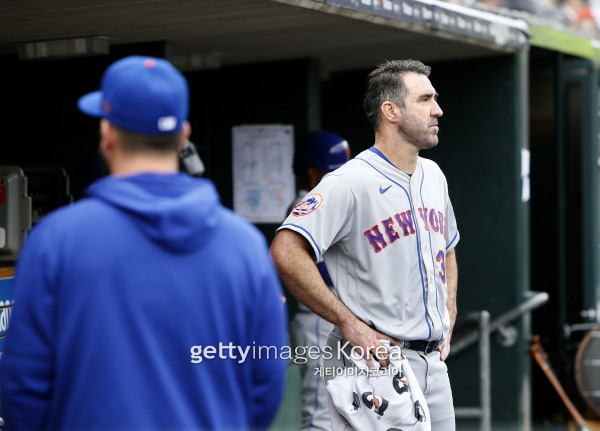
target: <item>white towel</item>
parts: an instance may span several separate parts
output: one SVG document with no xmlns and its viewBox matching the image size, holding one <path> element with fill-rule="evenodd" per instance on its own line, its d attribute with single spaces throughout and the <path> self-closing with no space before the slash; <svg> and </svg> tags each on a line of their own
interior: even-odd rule
<svg viewBox="0 0 600 431">
<path fill-rule="evenodd" d="M 423 393 L 405 356 L 398 345 L 390 344 L 388 340 L 379 340 L 388 348 L 390 364 L 387 368 L 369 369 L 366 360 L 353 358 L 354 367 L 347 367 L 343 373 L 335 377 L 327 382 L 327 389 L 337 410 L 343 416 L 353 429 L 363 431 L 431 431 L 431 425 L 428 408 Z"/>
</svg>

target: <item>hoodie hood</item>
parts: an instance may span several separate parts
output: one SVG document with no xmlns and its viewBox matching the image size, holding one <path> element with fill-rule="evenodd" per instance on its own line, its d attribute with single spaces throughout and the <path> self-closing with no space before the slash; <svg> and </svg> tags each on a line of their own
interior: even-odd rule
<svg viewBox="0 0 600 431">
<path fill-rule="evenodd" d="M 185 174 L 139 174 L 125 177 L 108 176 L 97 181 L 90 186 L 87 191 L 88 196 L 96 198 L 136 219 L 135 224 L 144 234 L 163 247 L 175 251 L 184 252 L 198 247 L 211 232 L 217 222 L 217 212 L 220 205 L 218 194 L 212 182 L 206 179 L 192 177 Z"/>
</svg>

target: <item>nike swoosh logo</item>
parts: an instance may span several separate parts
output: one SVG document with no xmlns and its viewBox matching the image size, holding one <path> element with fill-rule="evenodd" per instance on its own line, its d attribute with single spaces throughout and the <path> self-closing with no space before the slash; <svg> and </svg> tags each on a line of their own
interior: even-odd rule
<svg viewBox="0 0 600 431">
<path fill-rule="evenodd" d="M 380 189 L 379 190 L 381 194 L 383 194 L 387 192 L 391 187 L 393 185 L 390 185 L 386 188 L 385 189 L 380 186 Z"/>
</svg>

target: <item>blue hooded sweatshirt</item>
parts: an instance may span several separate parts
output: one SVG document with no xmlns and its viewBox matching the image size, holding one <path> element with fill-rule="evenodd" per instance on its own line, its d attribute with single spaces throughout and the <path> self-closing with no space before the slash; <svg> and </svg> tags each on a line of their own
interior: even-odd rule
<svg viewBox="0 0 600 431">
<path fill-rule="evenodd" d="M 14 306 L 1 363 L 0 381 L 2 414 L 10 431 L 73 430 L 250 430 L 267 428 L 277 411 L 284 387 L 286 361 L 282 359 L 287 333 L 282 291 L 263 236 L 256 228 L 222 206 L 212 182 L 180 174 L 142 174 L 126 177 L 107 177 L 94 183 L 88 190 L 89 198 L 45 216 L 33 229 L 19 257 L 15 282 Z"/>
</svg>

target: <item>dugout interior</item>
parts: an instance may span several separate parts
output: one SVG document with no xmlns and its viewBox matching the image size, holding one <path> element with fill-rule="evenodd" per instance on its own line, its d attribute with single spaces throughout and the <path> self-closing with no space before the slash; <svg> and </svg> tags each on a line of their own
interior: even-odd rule
<svg viewBox="0 0 600 431">
<path fill-rule="evenodd" d="M 333 13 L 271 1 L 227 1 L 212 8 L 202 4 L 202 15 L 193 8 L 178 12 L 190 17 L 182 25 L 192 36 L 179 43 L 176 34 L 161 16 L 161 1 L 141 12 L 128 6 L 118 9 L 120 26 L 138 29 L 140 35 L 112 41 L 107 55 L 29 61 L 19 59 L 15 44 L 19 41 L 56 38 L 83 31 L 69 14 L 8 14 L 0 5 L 0 15 L 5 17 L 7 36 L 0 37 L 0 65 L 3 71 L 3 128 L 2 164 L 20 166 L 61 166 L 69 180 L 69 194 L 77 201 L 90 181 L 105 174 L 97 154 L 98 120 L 79 113 L 75 104 L 80 95 L 97 89 L 102 71 L 115 60 L 131 53 L 169 58 L 191 47 L 231 48 L 232 54 L 222 56 L 219 68 L 184 68 L 190 86 L 192 139 L 206 167 L 205 176 L 214 181 L 225 206 L 233 206 L 231 127 L 243 124 L 294 124 L 296 143 L 306 131 L 322 128 L 346 137 L 355 155 L 373 144 L 373 135 L 361 109 L 365 76 L 377 62 L 390 58 L 417 57 L 433 67 L 431 79 L 439 94 L 444 115 L 440 120 L 440 145 L 422 155 L 437 161 L 446 175 L 462 238 L 457 250 L 459 266 L 459 311 L 488 310 L 493 319 L 525 300 L 528 290 L 549 292 L 549 303 L 514 323 L 517 336 L 506 346 L 491 336 L 492 417 L 495 429 L 526 429 L 532 423 L 554 420 L 551 413 L 563 411 L 556 395 L 534 366 L 527 352 L 531 333 L 539 333 L 553 363 L 575 399 L 570 357 L 576 338 L 564 336 L 565 325 L 590 322 L 598 300 L 598 135 L 597 68 L 594 58 L 562 47 L 536 46 L 506 49 L 405 22 L 398 24 L 372 14 Z M 477 349 L 473 347 L 448 360 L 456 406 L 478 405 Z M 296 369 L 291 364 L 286 398 L 273 429 L 293 429 L 299 419 L 299 382 Z M 530 149 L 530 201 L 523 201 L 522 149 Z M 107 2 L 97 2 L 99 15 L 87 10 L 89 20 L 104 22 Z M 259 227 L 270 242 L 278 225 L 261 223 Z M 460 429 L 477 428 L 477 419 L 459 419 Z M 29 35 L 19 28 L 19 17 L 29 19 Z M 52 20 L 62 23 L 63 34 L 51 29 Z M 154 25 L 165 29 L 145 34 L 141 29 Z"/>
</svg>

